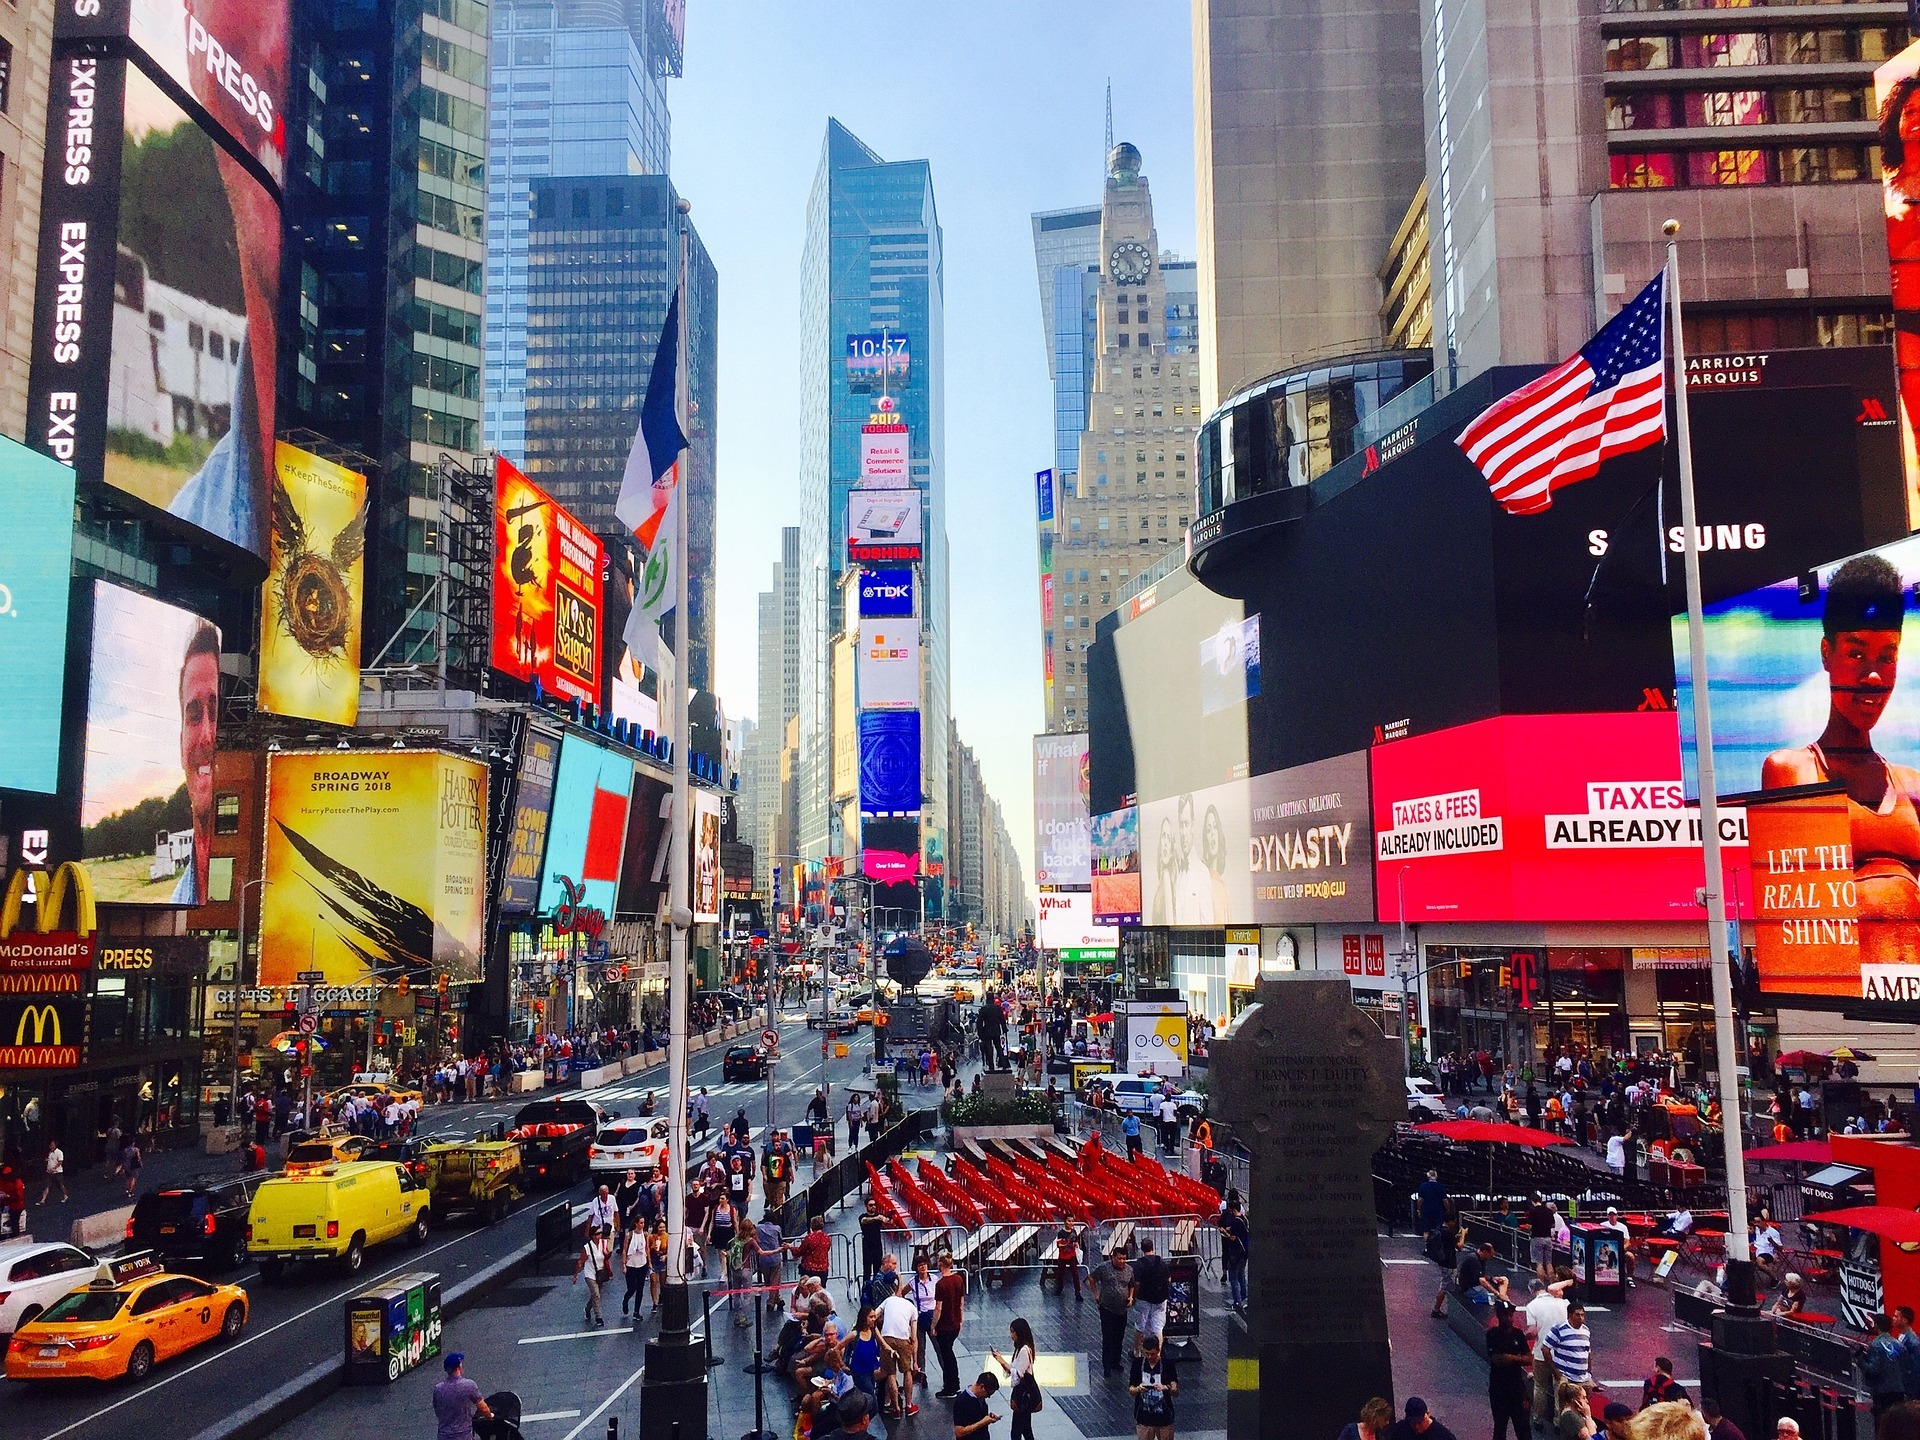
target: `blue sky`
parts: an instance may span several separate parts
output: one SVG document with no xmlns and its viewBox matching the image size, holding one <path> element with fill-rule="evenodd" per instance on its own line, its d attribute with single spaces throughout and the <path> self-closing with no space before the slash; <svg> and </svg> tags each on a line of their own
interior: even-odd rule
<svg viewBox="0 0 1920 1440">
<path fill-rule="evenodd" d="M 960 735 L 974 747 L 1031 875 L 1031 737 L 1043 724 L 1033 472 L 1051 463 L 1051 412 L 1029 215 L 1100 200 L 1106 82 L 1113 80 L 1115 135 L 1142 150 L 1162 247 L 1194 256 L 1190 11 L 1182 0 L 989 0 L 975 4 L 849 0 L 695 0 L 688 6 L 685 77 L 671 85 L 673 177 L 720 272 L 718 687 L 731 714 L 757 711 L 757 593 L 768 585 L 782 525 L 797 523 L 799 264 L 806 202 L 830 114 L 888 159 L 930 159 L 945 243 L 947 508 L 952 557 L 953 698 Z"/>
</svg>

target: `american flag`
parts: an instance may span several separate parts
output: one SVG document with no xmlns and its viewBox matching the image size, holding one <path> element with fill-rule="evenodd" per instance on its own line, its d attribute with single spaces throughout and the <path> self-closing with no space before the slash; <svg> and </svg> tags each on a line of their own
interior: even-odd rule
<svg viewBox="0 0 1920 1440">
<path fill-rule="evenodd" d="M 1592 477 L 1606 460 L 1664 441 L 1666 433 L 1664 355 L 1664 269 L 1575 355 L 1551 371 L 1494 403 L 1466 426 L 1456 442 L 1489 483 L 1494 499 L 1512 515 L 1539 513 L 1551 507 L 1553 490 Z"/>
</svg>

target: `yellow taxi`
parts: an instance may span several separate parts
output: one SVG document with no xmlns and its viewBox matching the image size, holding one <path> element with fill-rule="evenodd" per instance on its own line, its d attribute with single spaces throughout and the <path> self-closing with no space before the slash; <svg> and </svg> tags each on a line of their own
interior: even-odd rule
<svg viewBox="0 0 1920 1440">
<path fill-rule="evenodd" d="M 286 1151 L 284 1169 L 286 1174 L 300 1174 L 337 1164 L 353 1162 L 374 1142 L 366 1137 L 350 1133 L 343 1126 L 327 1125 L 316 1131 L 301 1133 L 298 1138 L 291 1138 Z"/>
<path fill-rule="evenodd" d="M 234 1339 L 244 1327 L 249 1309 L 246 1291 L 235 1285 L 217 1285 L 189 1276 L 166 1273 L 152 1252 L 106 1262 L 109 1275 L 65 1296 L 15 1331 L 7 1347 L 4 1370 L 8 1379 L 26 1381 L 75 1378 L 144 1380 L 156 1364 L 213 1339 Z"/>
<path fill-rule="evenodd" d="M 388 1098 L 404 1103 L 423 1101 L 423 1093 L 420 1089 L 372 1081 L 356 1081 L 329 1092 L 321 1098 L 329 1111 L 336 1109 L 341 1102 L 350 1096 L 374 1101 L 383 1106 Z"/>
</svg>

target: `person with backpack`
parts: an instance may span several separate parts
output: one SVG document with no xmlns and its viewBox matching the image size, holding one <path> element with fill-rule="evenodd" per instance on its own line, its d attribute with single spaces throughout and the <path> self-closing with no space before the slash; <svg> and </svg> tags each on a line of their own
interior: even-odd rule
<svg viewBox="0 0 1920 1440">
<path fill-rule="evenodd" d="M 577 1257 L 573 1280 L 576 1285 L 584 1276 L 587 1286 L 583 1323 L 590 1328 L 605 1328 L 605 1319 L 601 1307 L 601 1287 L 612 1279 L 611 1252 L 601 1229 L 590 1226 L 581 1251 Z"/>
<path fill-rule="evenodd" d="M 1143 1336 L 1140 1351 L 1131 1361 L 1129 1376 L 1129 1392 L 1133 1397 L 1137 1440 L 1174 1440 L 1174 1399 L 1178 1391 L 1177 1370 L 1174 1360 L 1164 1354 L 1160 1335 L 1149 1332 Z"/>
<path fill-rule="evenodd" d="M 1900 1343 L 1893 1335 L 1891 1317 L 1883 1314 L 1875 1317 L 1876 1334 L 1859 1363 L 1871 1400 L 1872 1412 L 1876 1422 L 1888 1410 L 1907 1399 Z"/>
</svg>

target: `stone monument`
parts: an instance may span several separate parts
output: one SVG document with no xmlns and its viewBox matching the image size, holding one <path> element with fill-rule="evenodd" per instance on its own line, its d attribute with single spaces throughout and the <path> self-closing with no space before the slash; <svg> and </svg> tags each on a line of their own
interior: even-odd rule
<svg viewBox="0 0 1920 1440">
<path fill-rule="evenodd" d="M 1229 1440 L 1289 1440 L 1337 1435 L 1373 1395 L 1393 1399 L 1391 1360 L 1370 1161 L 1406 1114 L 1403 1047 L 1353 1005 L 1345 977 L 1301 972 L 1261 976 L 1254 999 L 1211 1051 L 1209 1113 L 1227 1122 L 1251 1154 L 1248 1212 L 1252 1235 L 1247 1311 L 1229 1318 Z"/>
</svg>

